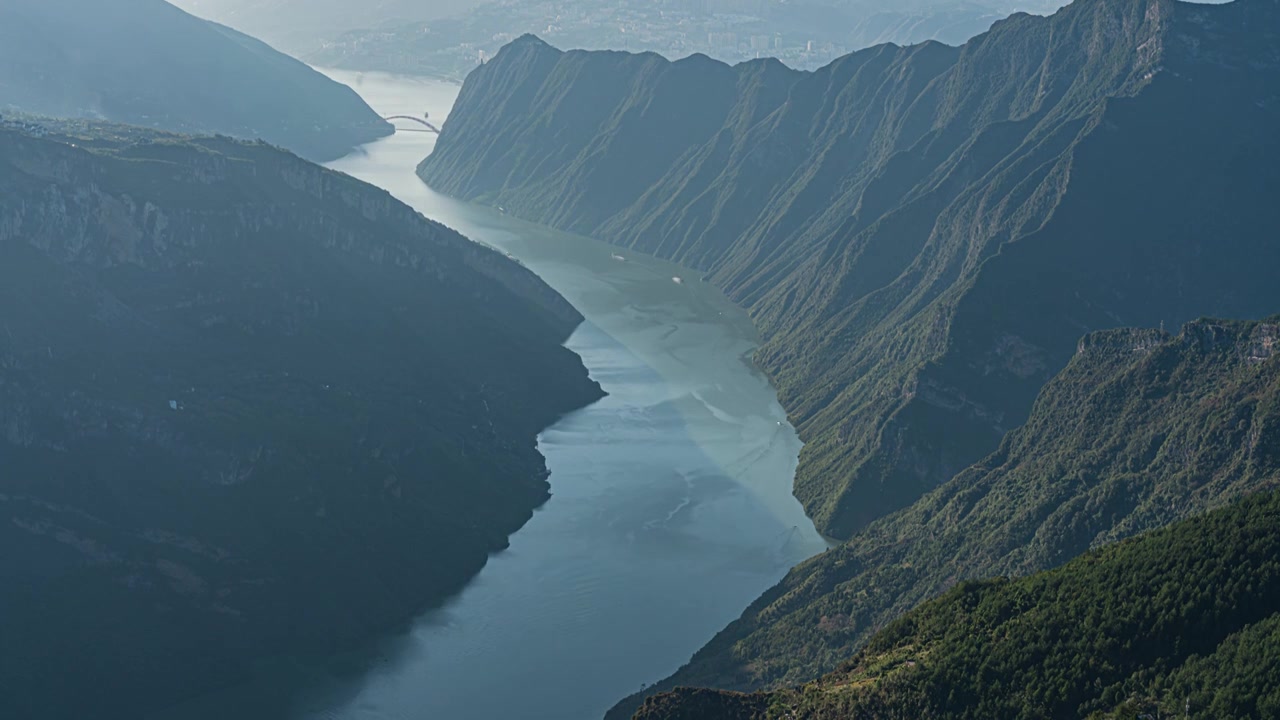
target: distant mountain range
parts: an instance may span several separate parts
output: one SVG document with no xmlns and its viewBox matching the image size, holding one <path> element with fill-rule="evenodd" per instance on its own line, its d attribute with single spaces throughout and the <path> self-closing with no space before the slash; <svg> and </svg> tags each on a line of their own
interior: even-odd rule
<svg viewBox="0 0 1280 720">
<path fill-rule="evenodd" d="M 0 6 L 0 113 L 15 109 L 44 115 L 108 120 L 184 133 L 222 134 L 251 139 L 260 138 L 314 160 L 331 160 L 346 154 L 352 147 L 392 133 L 392 129 L 351 90 L 257 40 L 228 28 L 200 20 L 160 0 L 12 0 Z"/>
<path fill-rule="evenodd" d="M 0 718 L 132 718 L 246 678 L 262 659 L 349 649 L 394 629 L 462 587 L 548 497 L 547 472 L 535 436 L 562 415 L 602 396 L 577 357 L 560 345 L 582 319 L 569 304 L 525 268 L 424 218 L 383 191 L 262 144 L 176 137 L 122 126 L 8 120 L 0 124 L 0 539 L 0 633 L 6 648 L 0 656 Z"/>
</svg>

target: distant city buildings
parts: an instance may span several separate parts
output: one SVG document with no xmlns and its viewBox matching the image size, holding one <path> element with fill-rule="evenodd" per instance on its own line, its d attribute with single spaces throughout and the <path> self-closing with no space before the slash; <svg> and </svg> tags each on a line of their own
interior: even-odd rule
<svg viewBox="0 0 1280 720">
<path fill-rule="evenodd" d="M 39 137 L 43 137 L 48 134 L 47 129 L 41 124 L 13 114 L 5 115 L 0 113 L 0 128 L 19 131 L 32 136 Z"/>
<path fill-rule="evenodd" d="M 738 37 L 736 33 L 730 32 L 724 32 L 720 33 L 708 33 L 708 46 L 712 49 L 736 49 L 738 45 Z"/>
</svg>

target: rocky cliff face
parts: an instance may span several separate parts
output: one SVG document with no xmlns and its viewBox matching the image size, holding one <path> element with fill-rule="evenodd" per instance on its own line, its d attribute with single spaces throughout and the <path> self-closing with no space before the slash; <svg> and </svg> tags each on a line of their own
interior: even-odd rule
<svg viewBox="0 0 1280 720">
<path fill-rule="evenodd" d="M 1266 191 L 1280 182 L 1275 126 L 1280 119 L 1279 5 L 1273 0 L 1242 0 L 1214 7 L 1161 0 L 1080 0 L 1048 18 L 1016 14 L 958 49 L 930 43 L 909 47 L 880 46 L 850 55 L 815 73 L 797 73 L 768 60 L 728 67 L 697 56 L 671 64 L 657 56 L 557 51 L 531 37 L 518 40 L 469 76 L 435 152 L 419 172 L 437 190 L 500 205 L 521 216 L 659 255 L 699 268 L 750 311 L 767 339 L 759 354 L 805 443 L 795 491 L 821 530 L 842 538 L 917 498 L 994 449 L 1006 432 L 1024 422 L 1040 387 L 1069 361 L 1083 333 L 1115 326 L 1177 325 L 1202 315 L 1261 317 L 1280 307 L 1280 290 L 1266 269 L 1280 261 L 1273 230 L 1280 218 Z"/>
<path fill-rule="evenodd" d="M 134 716 L 238 678 L 256 658 L 284 653 L 333 650 L 388 630 L 460 588 L 547 497 L 546 473 L 534 436 L 559 416 L 601 396 L 579 361 L 560 345 L 582 318 L 526 269 L 423 218 L 382 191 L 266 146 L 221 139 L 188 140 L 122 128 L 63 124 L 22 131 L 0 127 L 0 468 L 0 536 L 8 550 L 0 564 L 0 634 L 7 638 L 0 674 L 9 679 L 0 714 L 16 717 Z"/>
<path fill-rule="evenodd" d="M 185 133 L 206 134 L 220 133 L 250 139 L 263 139 L 320 162 L 343 156 L 353 147 L 390 134 L 393 130 L 351 90 L 251 37 L 192 16 L 162 0 L 10 0 L 0 7 L 0 111 L 12 109 L 51 116 L 102 119 Z"/>
</svg>

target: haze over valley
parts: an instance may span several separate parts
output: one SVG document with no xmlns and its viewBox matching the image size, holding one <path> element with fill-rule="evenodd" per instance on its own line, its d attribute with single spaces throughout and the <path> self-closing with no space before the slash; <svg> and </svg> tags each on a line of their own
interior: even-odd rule
<svg viewBox="0 0 1280 720">
<path fill-rule="evenodd" d="M 416 2 L 328 0 L 18 0 L 0 8 L 0 646 L 0 717 L 51 719 L 520 720 L 716 720 L 950 718 L 1267 718 L 1280 716 L 1280 212 L 1280 0 L 1202 4 L 1163 0 L 986 1 L 754 0 Z"/>
<path fill-rule="evenodd" d="M 475 5 L 475 0 L 433 0 L 427 3 L 416 0 L 373 0 L 357 3 L 346 0 L 177 0 L 173 4 L 195 15 L 229 25 L 267 41 L 285 51 L 300 55 L 314 51 L 327 39 L 356 28 L 371 29 L 399 22 L 409 23 L 434 20 L 466 11 Z"/>
<path fill-rule="evenodd" d="M 815 69 L 850 51 L 886 42 L 909 44 L 932 40 L 958 45 L 1014 12 L 1050 13 L 1063 4 L 1060 0 L 992 0 L 887 2 L 880 0 L 629 0 L 612 4 L 598 0 L 500 0 L 460 4 L 389 2 L 363 4 L 357 14 L 330 0 L 302 0 L 250 3 L 229 0 L 180 0 L 176 3 L 193 13 L 260 36 L 318 65 L 358 70 L 376 70 L 438 76 L 459 80 L 504 44 L 529 32 L 562 47 L 656 52 L 674 60 L 697 52 L 731 63 L 762 57 L 776 57 L 796 68 Z"/>
</svg>

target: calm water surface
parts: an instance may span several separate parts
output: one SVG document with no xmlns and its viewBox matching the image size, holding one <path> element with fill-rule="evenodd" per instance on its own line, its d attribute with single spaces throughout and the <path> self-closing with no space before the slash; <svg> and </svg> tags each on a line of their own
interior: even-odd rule
<svg viewBox="0 0 1280 720">
<path fill-rule="evenodd" d="M 758 339 L 747 317 L 689 270 L 589 240 L 561 234 L 435 194 L 414 175 L 415 165 L 433 149 L 433 134 L 402 131 L 330 165 L 383 188 L 430 217 L 513 256 L 536 272 L 580 310 L 587 320 L 568 342 L 610 397 L 563 419 L 540 436 L 540 449 L 548 461 L 553 497 L 457 598 L 420 618 L 406 635 L 383 642 L 335 672 L 289 662 L 264 669 L 262 685 L 288 695 L 289 713 L 303 720 L 472 719 L 585 720 L 598 718 L 618 699 L 669 674 L 796 563 L 827 548 L 790 493 L 800 444 L 766 379 L 749 362 Z M 332 72 L 384 115 L 428 113 L 436 124 L 444 120 L 458 92 L 453 84 L 376 74 Z M 259 689 L 230 694 L 202 709 L 208 716 L 240 710 Z"/>
</svg>

